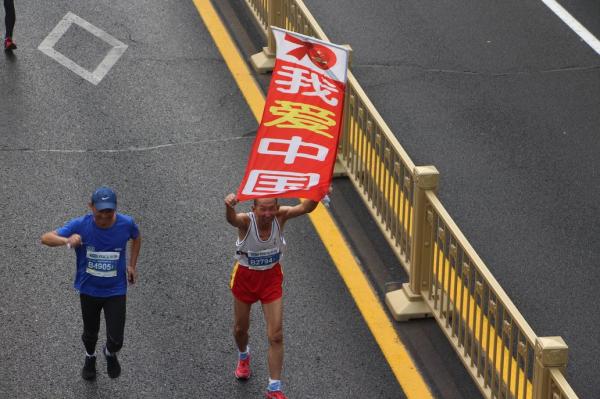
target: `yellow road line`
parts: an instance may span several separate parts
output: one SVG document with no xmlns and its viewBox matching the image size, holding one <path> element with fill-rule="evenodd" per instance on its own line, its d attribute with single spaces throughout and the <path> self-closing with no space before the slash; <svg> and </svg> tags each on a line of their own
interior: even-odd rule
<svg viewBox="0 0 600 399">
<path fill-rule="evenodd" d="M 356 261 L 329 213 L 320 205 L 314 212 L 309 215 L 318 233 L 371 331 L 402 388 L 408 398 L 429 398 L 433 397 L 397 334 L 375 293 Z"/>
<path fill-rule="evenodd" d="M 216 45 L 226 62 L 228 67 L 240 90 L 256 119 L 260 122 L 262 115 L 264 106 L 265 98 L 243 58 L 239 52 L 235 43 L 232 39 L 209 0 L 193 0 L 194 3 L 199 13 L 211 35 Z"/>
<path fill-rule="evenodd" d="M 382 351 L 395 376 L 407 397 L 411 399 L 423 399 L 432 398 L 430 391 L 402 343 L 377 297 L 328 212 L 321 205 L 309 216 L 311 220 L 356 303 L 361 313 Z M 213 38 L 226 63 L 251 109 L 257 121 L 260 121 L 265 100 L 262 92 L 255 80 L 209 0 L 193 0 L 200 15 Z"/>
</svg>

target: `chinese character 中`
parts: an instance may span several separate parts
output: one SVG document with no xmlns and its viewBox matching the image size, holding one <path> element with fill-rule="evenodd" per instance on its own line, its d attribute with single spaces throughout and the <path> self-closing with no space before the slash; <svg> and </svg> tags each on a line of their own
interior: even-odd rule
<svg viewBox="0 0 600 399">
<path fill-rule="evenodd" d="M 303 142 L 301 136 L 293 136 L 291 140 L 282 139 L 266 138 L 261 139 L 258 150 L 258 153 L 270 155 L 281 155 L 285 156 L 284 163 L 287 164 L 293 164 L 297 157 L 305 158 L 320 161 L 324 161 L 329 151 L 327 147 L 316 144 Z M 270 149 L 270 144 L 287 144 L 287 151 L 282 151 Z M 316 154 L 305 152 L 299 152 L 302 148 L 306 147 L 318 150 Z"/>
</svg>

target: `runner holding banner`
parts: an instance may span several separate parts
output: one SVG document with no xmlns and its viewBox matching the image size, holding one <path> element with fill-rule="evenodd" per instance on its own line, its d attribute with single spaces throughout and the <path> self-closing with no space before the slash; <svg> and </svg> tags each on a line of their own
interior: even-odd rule
<svg viewBox="0 0 600 399">
<path fill-rule="evenodd" d="M 239 230 L 236 245 L 236 261 L 230 280 L 230 286 L 234 299 L 234 335 L 238 351 L 238 359 L 235 371 L 236 379 L 250 378 L 250 352 L 248 347 L 251 305 L 257 301 L 261 302 L 267 327 L 269 380 L 265 397 L 269 399 L 285 399 L 281 379 L 284 353 L 283 336 L 283 274 L 280 262 L 286 242 L 282 233 L 287 220 L 312 212 L 329 190 L 339 141 L 347 72 L 348 49 L 281 29 L 272 27 L 277 47 L 276 60 L 262 118 L 243 179 L 236 195 L 230 194 L 224 198 L 227 221 Z M 239 201 L 254 199 L 251 212 L 238 212 L 234 209 Z M 285 206 L 278 203 L 277 197 L 307 198 L 294 206 Z"/>
<path fill-rule="evenodd" d="M 341 126 L 345 89 L 347 77 L 348 50 L 340 46 L 278 28 L 272 27 L 277 47 L 275 64 L 262 118 L 243 179 L 237 193 L 237 201 L 266 197 L 300 197 L 318 201 L 326 195 L 329 189 L 336 157 Z"/>
</svg>

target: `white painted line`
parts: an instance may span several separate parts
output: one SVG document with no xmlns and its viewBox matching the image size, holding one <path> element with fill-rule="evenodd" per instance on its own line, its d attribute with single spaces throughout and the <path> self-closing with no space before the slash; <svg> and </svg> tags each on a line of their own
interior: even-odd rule
<svg viewBox="0 0 600 399">
<path fill-rule="evenodd" d="M 38 49 L 70 70 L 93 84 L 98 85 L 126 50 L 128 46 L 102 30 L 74 14 L 69 11 L 52 31 L 47 36 L 38 47 Z M 98 38 L 112 46 L 105 57 L 96 68 L 92 73 L 72 60 L 55 50 L 54 47 L 61 37 L 65 34 L 72 24 L 76 24 Z"/>
<path fill-rule="evenodd" d="M 54 149 L 32 148 L 0 148 L 0 152 L 29 153 L 62 153 L 77 154 L 82 153 L 86 154 L 93 153 L 116 153 L 139 152 L 158 150 L 180 147 L 187 147 L 193 145 L 201 145 L 215 143 L 224 143 L 241 140 L 254 140 L 254 136 L 248 136 L 244 135 L 225 138 L 190 141 L 186 141 L 174 143 L 162 144 L 151 146 L 131 147 L 115 149 L 100 149 L 96 148 L 82 149 Z"/>
<path fill-rule="evenodd" d="M 554 0 L 541 0 L 547 6 L 564 22 L 583 40 L 598 54 L 600 55 L 600 41 L 582 25 L 566 10 L 559 4 Z"/>
</svg>

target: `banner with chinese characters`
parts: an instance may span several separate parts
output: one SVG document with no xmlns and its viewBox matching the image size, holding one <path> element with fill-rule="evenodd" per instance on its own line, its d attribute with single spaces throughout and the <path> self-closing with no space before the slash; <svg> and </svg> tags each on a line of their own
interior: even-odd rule
<svg viewBox="0 0 600 399">
<path fill-rule="evenodd" d="M 276 60 L 261 122 L 257 132 L 244 177 L 236 195 L 240 201 L 263 197 L 301 197 L 318 201 L 326 195 L 331 181 L 341 128 L 344 97 L 347 75 L 348 50 L 340 46 L 278 28 L 272 28 L 277 43 Z"/>
</svg>

